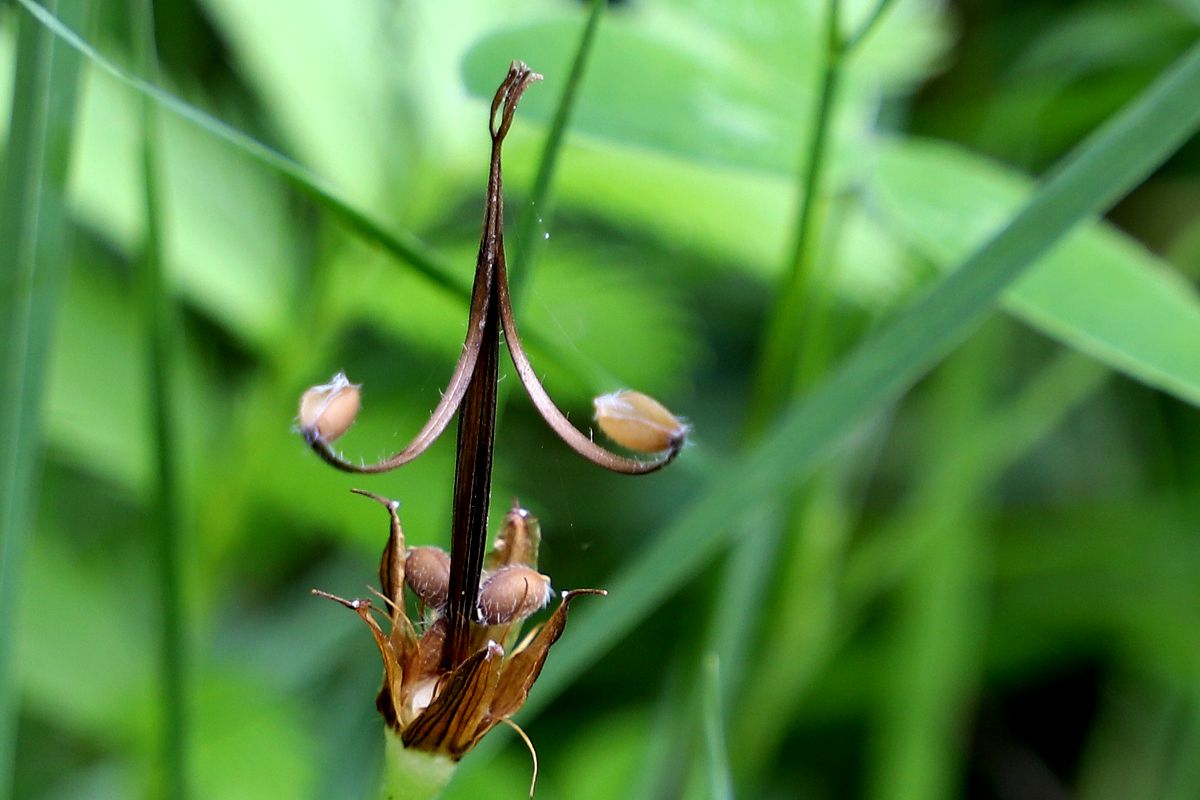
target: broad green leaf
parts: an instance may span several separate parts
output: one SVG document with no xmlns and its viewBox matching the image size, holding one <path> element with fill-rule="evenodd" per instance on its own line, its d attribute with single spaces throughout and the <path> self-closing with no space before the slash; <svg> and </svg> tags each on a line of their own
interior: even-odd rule
<svg viewBox="0 0 1200 800">
<path fill-rule="evenodd" d="M 45 434 L 55 456 L 138 492 L 146 491 L 150 483 L 149 412 L 145 388 L 148 384 L 144 352 L 129 290 L 90 265 L 77 263 L 70 276 L 64 298 L 64 315 L 60 318 L 49 363 L 46 408 Z"/>
<path fill-rule="evenodd" d="M 1020 318 L 1067 345 L 1080 350 L 1141 381 L 1200 404 L 1200 297 L 1188 282 L 1132 240 L 1105 224 L 1088 224 L 1071 235 L 1045 255 L 1031 271 L 1008 291 L 1004 305 Z M 876 187 L 887 219 L 931 260 L 947 268 L 993 235 L 1032 192 L 1032 182 L 998 165 L 946 143 L 896 140 L 881 150 Z"/>
<path fill-rule="evenodd" d="M 195 732 L 193 742 L 197 796 L 238 800 L 257 800 L 268 797 L 311 797 L 317 778 L 316 739 L 321 733 L 320 722 L 308 718 L 300 711 L 294 695 L 286 694 L 271 683 L 269 674 L 254 675 L 224 667 L 207 670 L 199 676 Z"/>
<path fill-rule="evenodd" d="M 184 296 L 250 346 L 260 347 L 287 334 L 293 297 L 296 259 L 290 238 L 290 214 L 282 189 L 274 179 L 251 167 L 248 158 L 172 115 L 160 115 L 164 240 L 168 271 Z M 93 66 L 87 70 L 86 89 L 82 97 L 71 189 L 77 214 L 126 253 L 136 252 L 144 226 L 140 172 L 139 97 Z"/>
<path fill-rule="evenodd" d="M 94 541 L 68 543 L 69 530 L 44 525 L 32 545 L 21 604 L 24 618 L 22 641 L 21 680 L 27 711 L 114 748 L 147 732 L 143 716 L 150 712 L 149 700 L 153 685 L 152 605 L 137 601 L 150 595 L 150 580 L 144 560 L 113 551 Z M 77 524 L 86 524 L 86 513 L 76 519 Z"/>
<path fill-rule="evenodd" d="M 204 5 L 225 35 L 246 75 L 277 122 L 285 141 L 300 158 L 344 188 L 349 198 L 370 207 L 387 194 L 386 180 L 393 177 L 396 154 L 409 151 L 397 119 L 402 75 L 395 67 L 395 48 L 390 46 L 400 24 L 386 4 L 348 4 L 333 0 L 308 0 L 298 3 L 264 1 L 247 3 L 230 0 L 207 0 Z"/>
<path fill-rule="evenodd" d="M 453 209 L 453 194 L 446 189 L 486 174 L 485 104 L 463 91 L 457 65 L 467 47 L 500 20 L 542 15 L 558 5 L 544 0 L 518 8 L 473 0 L 455 0 L 427 7 L 421 3 L 381 4 L 342 3 L 337 0 L 263 0 L 250 4 L 229 0 L 205 0 L 204 5 L 226 37 L 245 74 L 277 121 L 282 136 L 301 159 L 338 186 L 359 207 L 395 209 L 408 224 L 421 225 Z M 489 99 L 511 59 L 526 57 L 515 51 L 488 65 Z"/>
<path fill-rule="evenodd" d="M 818 27 L 814 5 L 780 5 L 739 15 L 723 6 L 715 16 L 669 5 L 635 8 L 610 14 L 598 32 L 591 70 L 581 89 L 574 129 L 589 136 L 719 165 L 792 174 L 811 119 L 816 85 Z M 845 160 L 862 143 L 863 133 L 871 127 L 879 91 L 895 91 L 925 73 L 944 46 L 939 21 L 924 0 L 914 0 L 888 15 L 857 58 L 851 61 L 846 86 L 839 103 L 836 141 Z M 564 71 L 577 37 L 577 23 L 551 17 L 497 30 L 480 41 L 466 56 L 462 66 L 467 86 L 479 97 L 490 96 L 493 65 L 507 53 L 516 53 L 539 69 Z M 549 92 L 523 101 L 529 118 L 549 120 L 555 95 Z"/>
<path fill-rule="evenodd" d="M 470 290 L 469 282 L 460 279 L 449 270 L 442 259 L 408 231 L 389 230 L 366 214 L 350 205 L 321 179 L 297 162 L 153 84 L 132 74 L 102 54 L 70 27 L 33 0 L 18 0 L 25 11 L 91 62 L 93 66 L 135 91 L 148 96 L 174 116 L 205 132 L 280 177 L 328 211 L 363 238 L 403 261 L 435 283 L 467 298 Z"/>
</svg>

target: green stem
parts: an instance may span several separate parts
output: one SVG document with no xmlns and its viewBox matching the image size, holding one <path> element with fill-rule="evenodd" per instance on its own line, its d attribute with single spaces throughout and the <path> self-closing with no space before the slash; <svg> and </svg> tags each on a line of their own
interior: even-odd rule
<svg viewBox="0 0 1200 800">
<path fill-rule="evenodd" d="M 380 796 L 381 800 L 432 800 L 440 796 L 454 774 L 457 763 L 443 755 L 405 748 L 397 734 L 389 728 L 385 730 L 385 762 Z"/>
<path fill-rule="evenodd" d="M 731 800 L 734 796 L 725 731 L 719 657 L 711 652 L 704 660 L 703 701 L 703 727 L 708 778 L 708 797 L 718 800 Z"/>
<path fill-rule="evenodd" d="M 27 547 L 33 533 L 40 456 L 41 409 L 51 335 L 66 264 L 64 190 L 69 161 L 71 125 L 74 112 L 78 60 L 31 19 L 23 15 L 18 20 L 11 114 L 0 192 L 0 240 L 5 243 L 0 261 L 0 416 L 0 574 L 0 796 L 7 796 L 13 787 L 19 695 L 15 652 L 19 639 L 19 599 Z M 64 15 L 80 23 L 85 15 L 84 0 L 64 0 L 61 5 Z"/>
<path fill-rule="evenodd" d="M 183 516 L 181 512 L 179 469 L 173 454 L 179 449 L 174 414 L 180 395 L 175 374 L 177 347 L 177 311 L 164 271 L 161 208 L 161 191 L 156 109 L 150 98 L 143 96 L 140 109 L 142 132 L 141 164 L 145 226 L 140 282 L 141 312 L 148 344 L 150 402 L 157 484 L 151 516 L 152 533 L 158 588 L 158 610 L 160 615 L 159 652 L 163 797 L 187 798 L 187 707 L 182 565 Z M 152 0 L 134 0 L 130 13 L 135 23 L 135 45 L 141 70 L 153 79 L 158 72 Z"/>
<path fill-rule="evenodd" d="M 542 225 L 549 225 L 553 211 L 549 190 L 553 179 L 566 128 L 570 120 L 578 95 L 579 88 L 589 60 L 601 16 L 606 6 L 606 0 L 592 0 L 591 9 L 583 29 L 577 49 L 549 131 L 546 137 L 530 197 L 530 205 L 518 217 L 514 266 L 510 271 L 510 290 L 514 306 L 519 308 L 523 291 L 527 284 L 534 260 L 537 227 L 534 222 L 540 217 Z"/>
<path fill-rule="evenodd" d="M 778 288 L 778 299 L 763 333 L 759 367 L 746 422 L 746 437 L 753 441 L 792 393 L 791 381 L 798 352 L 798 329 L 802 322 L 798 310 L 809 293 L 814 252 L 812 245 L 816 199 L 822 184 L 841 50 L 838 28 L 839 0 L 829 0 L 824 35 L 826 45 L 814 125 L 800 178 L 799 208 L 788 268 Z M 775 561 L 781 527 L 777 520 L 739 528 L 746 532 L 722 576 L 717 610 L 710 622 L 710 644 L 725 665 L 721 695 L 727 700 L 741 677 L 742 653 L 751 637 L 768 576 Z"/>
<path fill-rule="evenodd" d="M 840 0 L 827 0 L 820 77 L 812 133 L 805 150 L 799 188 L 798 212 L 787 270 L 778 289 L 778 298 L 763 336 L 757 378 L 752 393 L 747 422 L 748 433 L 755 435 L 763 429 L 788 397 L 820 375 L 814 373 L 799 375 L 798 368 L 816 359 L 815 350 L 824 343 L 828 317 L 815 311 L 828 300 L 819 296 L 816 278 L 821 226 L 817 223 L 829 158 L 829 143 L 837 95 L 846 61 L 880 20 L 892 0 L 880 0 L 852 36 L 843 38 L 840 32 Z"/>
<path fill-rule="evenodd" d="M 800 174 L 798 212 L 787 269 L 778 288 L 777 300 L 763 332 L 760 361 L 746 422 L 747 438 L 756 439 L 783 404 L 796 393 L 795 376 L 805 327 L 808 337 L 823 335 L 810 323 L 807 311 L 813 294 L 818 234 L 817 211 L 827 165 L 830 133 L 844 50 L 839 33 L 839 0 L 828 0 L 823 35 L 824 45 L 814 122 Z M 792 520 L 805 515 L 803 498 L 794 510 L 752 526 L 740 526 L 744 531 L 724 572 L 716 613 L 710 621 L 710 641 L 728 668 L 724 670 L 721 692 L 727 707 L 740 682 L 745 654 L 759 626 L 769 579 L 779 560 L 779 546 L 784 530 L 793 531 Z M 808 527 L 801 529 L 803 536 L 812 536 Z"/>
<path fill-rule="evenodd" d="M 864 20 L 856 31 L 845 39 L 843 45 L 843 54 L 847 56 L 854 51 L 876 26 L 885 12 L 891 4 L 892 0 L 879 0 L 868 16 Z"/>
<path fill-rule="evenodd" d="M 817 248 L 814 244 L 816 210 L 827 166 L 829 137 L 835 99 L 839 84 L 844 50 L 839 31 L 839 0 L 828 0 L 820 83 L 812 133 L 807 148 L 800 188 L 799 209 L 789 262 L 790 268 L 783 281 L 764 335 L 757 375 L 746 425 L 752 435 L 758 434 L 775 414 L 782 402 L 791 392 L 805 307 L 810 299 Z"/>
<path fill-rule="evenodd" d="M 912 797 L 935 799 L 959 795 L 955 736 L 979 679 L 980 666 L 973 655 L 983 647 L 978 635 L 985 621 L 981 587 L 987 576 L 987 551 L 983 509 L 991 479 L 999 474 L 998 464 L 981 462 L 976 451 L 960 446 L 991 419 L 989 396 L 995 392 L 1005 329 L 994 323 L 986 327 L 948 361 L 931 382 L 930 397 L 922 414 L 927 444 L 912 482 L 921 502 L 909 504 L 909 530 L 921 531 L 930 543 L 895 595 L 889 644 L 883 652 L 889 663 L 883 682 L 887 687 L 876 704 L 875 745 L 868 777 L 868 792 L 881 800 Z"/>
</svg>

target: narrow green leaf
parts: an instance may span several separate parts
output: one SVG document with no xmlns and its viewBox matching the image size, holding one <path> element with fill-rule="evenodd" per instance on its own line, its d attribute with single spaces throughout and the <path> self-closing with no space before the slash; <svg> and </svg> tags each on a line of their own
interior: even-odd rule
<svg viewBox="0 0 1200 800">
<path fill-rule="evenodd" d="M 1192 286 L 1157 258 L 1107 224 L 1093 222 L 1067 237 L 1006 293 L 1004 307 L 1035 328 L 1147 384 L 1172 393 L 1194 405 L 1200 402 L 1200 297 Z M 888 218 L 933 262 L 948 268 L 988 237 L 1031 192 L 1031 182 L 1012 171 L 951 145 L 932 142 L 897 141 L 882 149 L 877 185 Z"/>
<path fill-rule="evenodd" d="M 0 240 L 5 243 L 0 271 L 0 368 L 4 377 L 0 389 L 0 556 L 0 795 L 7 795 L 12 786 L 19 695 L 16 680 L 15 650 L 18 642 L 18 590 L 22 580 L 27 545 L 34 523 L 33 501 L 38 480 L 41 443 L 41 410 L 47 352 L 63 274 L 64 228 L 63 198 L 79 61 L 29 18 L 22 17 L 18 25 L 13 101 L 0 193 Z M 66 18 L 82 21 L 86 7 L 84 0 L 64 0 L 60 5 Z"/>
</svg>

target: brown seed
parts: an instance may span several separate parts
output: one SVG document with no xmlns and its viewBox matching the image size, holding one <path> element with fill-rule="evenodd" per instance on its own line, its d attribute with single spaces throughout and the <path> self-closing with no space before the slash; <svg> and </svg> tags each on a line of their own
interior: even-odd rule
<svg viewBox="0 0 1200 800">
<path fill-rule="evenodd" d="M 360 385 L 350 383 L 345 374 L 339 372 L 326 384 L 311 387 L 302 395 L 299 411 L 299 419 L 302 432 L 310 440 L 318 438 L 329 444 L 342 436 L 355 420 L 361 404 Z"/>
<path fill-rule="evenodd" d="M 499 570 L 484 583 L 480 591 L 477 622 L 487 625 L 500 625 L 522 620 L 544 607 L 548 603 L 552 593 L 549 577 L 525 565 L 514 565 Z"/>
<path fill-rule="evenodd" d="M 691 427 L 672 414 L 659 402 L 648 396 L 639 392 L 627 390 L 598 397 L 594 400 L 595 418 L 601 429 L 614 441 L 620 445 L 634 451 L 650 453 L 681 447 Z"/>
<path fill-rule="evenodd" d="M 449 588 L 450 558 L 446 552 L 436 547 L 427 546 L 408 549 L 405 561 L 405 582 L 409 587 L 426 606 L 439 610 L 446 604 Z"/>
</svg>

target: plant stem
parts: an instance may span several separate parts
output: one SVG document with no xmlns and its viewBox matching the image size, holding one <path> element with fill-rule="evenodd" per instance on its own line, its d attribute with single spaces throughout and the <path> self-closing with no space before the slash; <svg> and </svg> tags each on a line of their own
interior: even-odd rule
<svg viewBox="0 0 1200 800">
<path fill-rule="evenodd" d="M 389 728 L 385 728 L 385 753 L 383 779 L 380 796 L 381 800 L 432 800 L 440 796 L 454 774 L 457 763 L 443 755 L 405 748 L 396 732 Z"/>
<path fill-rule="evenodd" d="M 852 552 L 839 578 L 839 621 L 832 641 L 825 639 L 818 651 L 804 637 L 790 636 L 773 638 L 761 654 L 758 679 L 743 699 L 744 718 L 735 738 L 745 759 L 737 764 L 746 775 L 753 775 L 775 755 L 794 711 L 814 677 L 860 625 L 870 603 L 897 585 L 928 549 L 933 529 L 919 526 L 917 516 L 941 501 L 935 490 L 945 483 L 938 475 L 923 480 L 903 509 Z M 1064 417 L 1100 388 L 1109 371 L 1087 358 L 1066 350 L 1038 372 L 1011 401 L 989 411 L 983 424 L 972 429 L 970 436 L 953 442 L 958 450 L 971 458 L 954 460 L 953 473 L 961 491 L 979 493 L 1059 426 Z M 792 607 L 782 619 L 792 619 L 797 611 Z"/>
<path fill-rule="evenodd" d="M 909 570 L 895 598 L 883 657 L 890 663 L 882 682 L 889 687 L 875 704 L 875 745 L 867 780 L 870 796 L 882 799 L 916 797 L 935 799 L 961 794 L 955 761 L 955 734 L 964 726 L 963 711 L 970 706 L 981 671 L 975 654 L 984 646 L 977 632 L 985 628 L 982 588 L 989 573 L 985 497 L 992 480 L 1001 473 L 1000 464 L 980 461 L 976 450 L 959 446 L 992 420 L 990 397 L 998 387 L 996 364 L 1004 363 L 1005 327 L 994 320 L 954 354 L 934 377 L 922 416 L 928 445 L 921 454 L 911 489 L 922 501 L 909 505 L 909 526 L 929 541 L 921 559 Z"/>
<path fill-rule="evenodd" d="M 570 120 L 593 46 L 600 19 L 606 7 L 606 0 L 592 0 L 591 8 L 580 37 L 573 61 L 544 144 L 530 196 L 530 205 L 518 216 L 514 268 L 510 275 L 510 292 L 513 297 L 513 304 L 518 308 L 534 262 L 536 220 L 548 226 L 553 213 L 549 191 L 561 150 L 564 133 Z"/>
<path fill-rule="evenodd" d="M 790 269 L 783 280 L 764 335 L 756 380 L 747 419 L 747 428 L 752 436 L 759 433 L 790 394 L 805 307 L 810 298 L 817 249 L 814 245 L 816 210 L 827 165 L 828 143 L 835 99 L 840 81 L 843 47 L 839 31 L 839 0 L 827 0 L 820 84 L 812 132 L 806 149 L 805 166 L 801 174 L 799 207 L 793 245 L 789 259 Z"/>
<path fill-rule="evenodd" d="M 19 696 L 15 651 L 18 643 L 19 599 L 27 548 L 33 532 L 40 456 L 41 411 L 48 350 L 66 265 L 64 190 L 69 161 L 71 125 L 74 112 L 78 58 L 61 46 L 29 16 L 18 18 L 14 82 L 10 121 L 0 192 L 0 240 L 5 243 L 0 269 L 0 425 L 0 583 L 0 796 L 7 796 L 13 788 Z M 65 0 L 60 5 L 65 16 L 82 23 L 87 6 L 85 0 Z"/>
<path fill-rule="evenodd" d="M 181 511 L 179 468 L 174 455 L 178 450 L 177 424 L 174 415 L 180 395 L 176 376 L 178 323 L 176 305 L 164 272 L 160 172 L 156 107 L 145 95 L 140 103 L 142 184 L 145 221 L 142 261 L 139 276 L 142 320 L 148 344 L 150 402 L 156 485 L 150 514 L 158 590 L 161 749 L 163 796 L 170 798 L 188 797 L 187 758 L 188 726 L 182 566 L 182 543 L 185 525 Z M 158 72 L 152 0 L 133 0 L 130 12 L 135 24 L 134 45 L 141 71 L 153 80 Z"/>
<path fill-rule="evenodd" d="M 841 40 L 839 0 L 828 0 L 822 37 L 824 44 L 813 126 L 800 175 L 797 220 L 786 269 L 777 291 L 777 299 L 763 332 L 758 373 L 752 391 L 745 427 L 747 439 L 753 441 L 796 390 L 797 363 L 804 346 L 824 334 L 810 321 L 819 235 L 816 211 L 823 187 L 828 157 L 828 144 L 845 48 Z M 759 625 L 770 576 L 779 559 L 779 548 L 783 534 L 794 529 L 793 521 L 806 517 L 805 503 L 814 495 L 805 491 L 799 501 L 762 524 L 740 527 L 745 532 L 723 572 L 716 613 L 710 621 L 710 640 L 725 665 L 720 689 L 727 705 L 740 684 L 745 655 Z"/>
<path fill-rule="evenodd" d="M 725 731 L 720 672 L 720 662 L 716 653 L 709 653 L 704 660 L 703 699 L 703 727 L 708 777 L 708 797 L 718 800 L 731 800 L 734 796 Z"/>
<path fill-rule="evenodd" d="M 838 90 L 847 59 L 881 19 L 892 0 L 880 0 L 857 30 L 847 38 L 840 33 L 840 0 L 827 0 L 819 83 L 812 132 L 805 149 L 799 189 L 799 207 L 787 269 L 778 289 L 778 298 L 763 336 L 757 375 L 747 418 L 747 431 L 752 437 L 761 431 L 797 386 L 801 388 L 819 375 L 813 373 L 798 375 L 801 364 L 812 364 L 815 349 L 824 344 L 826 317 L 815 313 L 815 305 L 828 300 L 817 297 L 816 272 L 819 252 L 820 228 L 817 212 L 824 190 L 824 179 L 829 159 L 829 142 Z"/>
</svg>

